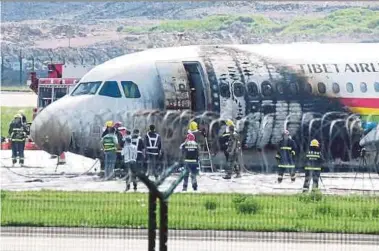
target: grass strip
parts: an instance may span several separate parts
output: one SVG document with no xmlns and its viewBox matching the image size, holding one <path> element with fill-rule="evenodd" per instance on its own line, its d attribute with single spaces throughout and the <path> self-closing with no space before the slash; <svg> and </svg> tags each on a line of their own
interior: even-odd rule
<svg viewBox="0 0 379 251">
<path fill-rule="evenodd" d="M 364 8 L 348 8 L 334 11 L 327 15 L 322 17 L 307 17 L 295 18 L 289 21 L 283 22 L 276 21 L 261 15 L 214 15 L 205 17 L 200 19 L 178 20 L 172 20 L 164 21 L 159 24 L 148 27 L 119 27 L 117 31 L 122 31 L 132 33 L 161 32 L 187 32 L 185 31 L 202 32 L 228 30 L 231 26 L 236 25 L 242 26 L 252 34 L 259 35 L 290 36 L 307 36 L 316 37 L 324 35 L 372 34 L 379 34 L 379 11 L 376 11 Z"/>
<path fill-rule="evenodd" d="M 288 196 L 268 195 L 250 196 L 235 194 L 174 194 L 169 200 L 169 229 L 265 231 L 308 232 L 333 232 L 379 234 L 379 197 L 356 197 L 326 196 L 321 194 Z M 52 226 L 75 227 L 140 228 L 147 228 L 148 216 L 148 205 L 147 194 L 137 193 L 70 192 L 52 191 L 45 190 L 41 191 L 13 192 L 1 191 L 1 226 Z"/>
<path fill-rule="evenodd" d="M 23 110 L 27 119 L 28 122 L 32 120 L 32 114 L 33 112 L 32 107 L 6 107 L 2 106 L 0 107 L 1 111 L 1 136 L 6 137 L 8 136 L 9 125 L 13 119 L 15 114 L 17 114 L 19 110 Z"/>
</svg>

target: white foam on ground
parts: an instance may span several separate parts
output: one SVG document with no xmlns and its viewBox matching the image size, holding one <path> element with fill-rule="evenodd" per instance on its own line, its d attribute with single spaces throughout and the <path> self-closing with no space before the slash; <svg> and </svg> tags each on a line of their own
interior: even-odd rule
<svg viewBox="0 0 379 251">
<path fill-rule="evenodd" d="M 57 166 L 57 159 L 51 159 L 49 154 L 43 151 L 25 151 L 25 163 L 26 167 L 21 168 L 18 163 L 12 169 L 11 154 L 10 150 L 0 150 L 1 158 L 1 189 L 6 190 L 39 190 L 43 189 L 73 191 L 108 191 L 123 192 L 125 188 L 125 181 L 120 179 L 111 181 L 102 181 L 97 175 L 100 169 L 100 163 L 95 160 L 70 153 L 66 153 L 66 164 Z M 198 177 L 199 193 L 238 193 L 259 194 L 263 193 L 282 194 L 291 194 L 300 192 L 304 181 L 304 177 L 297 177 L 295 182 L 291 182 L 288 175 L 286 175 L 282 184 L 277 184 L 277 174 L 259 174 L 243 173 L 242 178 L 227 180 L 222 179 L 223 173 L 201 173 Z M 368 172 L 364 174 L 359 173 L 354 181 L 355 173 L 326 173 L 322 175 L 322 182 L 318 185 L 324 193 L 335 194 L 363 193 L 362 191 L 356 191 L 351 189 L 362 189 L 367 190 L 364 193 L 379 193 L 379 175 L 372 172 L 370 180 Z M 170 184 L 178 176 L 174 173 L 159 189 L 164 190 L 168 188 Z M 147 192 L 148 190 L 144 184 L 139 181 L 138 192 Z M 174 190 L 181 193 L 182 183 Z M 188 190 L 191 193 L 191 184 Z"/>
</svg>

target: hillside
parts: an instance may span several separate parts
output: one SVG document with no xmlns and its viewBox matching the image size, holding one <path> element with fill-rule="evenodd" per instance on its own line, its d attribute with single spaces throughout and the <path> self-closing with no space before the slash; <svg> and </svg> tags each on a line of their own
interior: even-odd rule
<svg viewBox="0 0 379 251">
<path fill-rule="evenodd" d="M 3 2 L 1 10 L 2 17 L 1 30 L 2 34 L 3 84 L 19 84 L 19 57 L 20 49 L 23 60 L 23 83 L 26 78 L 26 73 L 31 70 L 34 56 L 34 66 L 37 71 L 43 71 L 47 60 L 64 61 L 74 63 L 97 64 L 116 56 L 149 48 L 195 44 L 246 43 L 260 43 L 264 42 L 281 43 L 299 41 L 344 42 L 375 41 L 379 36 L 379 3 L 361 2 L 335 2 L 331 3 L 315 2 L 253 2 L 232 1 L 228 2 L 159 2 L 69 2 L 65 3 L 47 2 L 26 3 L 22 2 Z M 178 34 L 182 34 L 182 40 L 178 42 Z"/>
</svg>

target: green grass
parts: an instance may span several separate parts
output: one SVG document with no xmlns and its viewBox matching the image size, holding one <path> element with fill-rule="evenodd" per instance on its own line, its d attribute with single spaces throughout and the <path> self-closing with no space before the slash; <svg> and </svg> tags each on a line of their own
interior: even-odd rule
<svg viewBox="0 0 379 251">
<path fill-rule="evenodd" d="M 232 194 L 214 194 L 210 195 L 200 194 L 173 194 L 169 201 L 169 229 L 203 229 L 226 230 L 278 231 L 369 233 L 379 234 L 379 197 L 346 197 L 314 195 L 280 196 L 263 195 L 259 196 L 251 196 Z M 56 226 L 79 227 L 146 228 L 148 220 L 148 207 L 147 194 L 135 193 L 66 192 L 51 191 L 38 191 L 16 192 L 2 191 L 1 211 L 1 226 Z"/>
<path fill-rule="evenodd" d="M 199 31 L 203 32 L 208 31 L 212 31 L 225 30 L 233 24 L 238 23 L 242 24 L 254 34 L 269 34 L 279 36 L 305 35 L 316 36 L 327 34 L 332 35 L 342 34 L 347 35 L 352 33 L 363 34 L 361 33 L 379 34 L 379 11 L 373 11 L 368 9 L 356 8 L 350 8 L 336 11 L 324 17 L 314 18 L 297 18 L 285 23 L 279 23 L 261 15 L 249 15 L 251 16 L 242 15 L 238 16 L 234 15 L 222 15 L 210 16 L 202 19 L 178 20 L 165 21 L 157 25 L 149 27 L 128 27 L 124 28 L 125 32 L 135 33 L 154 32 L 172 32 Z"/>
<path fill-rule="evenodd" d="M 325 17 L 312 19 L 306 18 L 302 18 L 296 19 L 289 23 L 280 34 L 300 35 L 305 34 L 311 35 L 324 34 L 339 34 L 348 35 L 352 33 L 379 33 L 379 11 L 374 11 L 366 9 L 354 8 L 347 9 L 336 11 Z"/>
<path fill-rule="evenodd" d="M 27 86 L 13 85 L 15 86 L 2 86 L 4 85 L 0 86 L 0 90 L 3 91 L 11 91 L 28 92 L 32 92 L 32 90 Z"/>
<path fill-rule="evenodd" d="M 26 118 L 27 116 L 27 121 L 31 121 L 32 119 L 32 107 L 6 107 L 2 106 L 1 108 L 0 106 L 1 112 L 1 136 L 6 137 L 8 136 L 9 125 L 10 123 L 13 119 L 15 114 L 20 110 L 24 110 L 25 114 Z"/>
</svg>

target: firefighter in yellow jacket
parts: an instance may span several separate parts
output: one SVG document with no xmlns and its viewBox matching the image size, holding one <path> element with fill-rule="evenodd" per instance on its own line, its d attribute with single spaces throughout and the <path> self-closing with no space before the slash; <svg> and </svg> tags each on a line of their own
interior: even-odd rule
<svg viewBox="0 0 379 251">
<path fill-rule="evenodd" d="M 312 190 L 318 189 L 318 184 L 322 167 L 322 163 L 323 161 L 320 148 L 319 142 L 315 139 L 313 139 L 310 144 L 310 146 L 309 150 L 306 155 L 306 164 L 304 168 L 305 170 L 305 179 L 303 187 L 303 192 L 307 192 L 309 189 L 311 177 L 313 180 L 313 185 Z"/>
<path fill-rule="evenodd" d="M 279 148 L 277 153 L 276 158 L 278 162 L 278 182 L 280 183 L 282 182 L 284 173 L 286 169 L 288 169 L 290 173 L 292 183 L 293 182 L 294 182 L 296 177 L 295 176 L 295 158 L 294 160 L 296 153 L 295 145 L 296 147 L 295 141 L 290 138 L 289 130 L 285 130 L 283 133 L 283 139 L 279 142 L 278 146 Z"/>
</svg>

